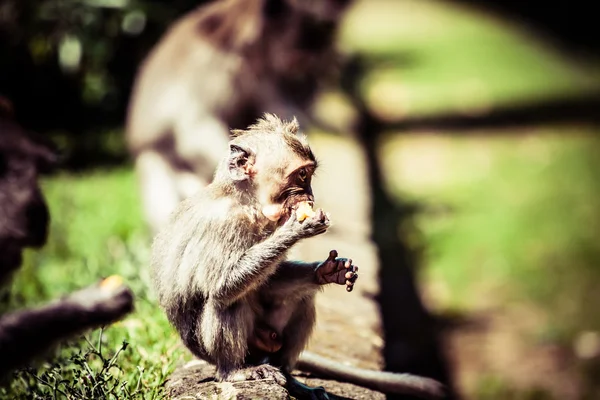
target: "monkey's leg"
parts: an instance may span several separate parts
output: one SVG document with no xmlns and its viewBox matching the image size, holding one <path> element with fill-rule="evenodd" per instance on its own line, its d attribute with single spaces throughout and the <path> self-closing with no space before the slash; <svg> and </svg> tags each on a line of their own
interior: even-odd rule
<svg viewBox="0 0 600 400">
<path fill-rule="evenodd" d="M 286 387 L 291 395 L 299 399 L 316 399 L 329 400 L 329 396 L 323 387 L 310 387 L 300 382 L 290 374 L 301 351 L 306 347 L 316 319 L 316 313 L 313 294 L 304 298 L 296 304 L 296 308 L 282 336 L 285 344 L 273 359 L 273 364 L 281 366 L 287 381 Z"/>
<path fill-rule="evenodd" d="M 152 150 L 143 150 L 136 158 L 135 163 L 135 167 L 138 177 L 145 216 L 145 218 L 153 232 L 157 233 L 160 229 L 168 220 L 171 213 L 182 199 L 179 194 L 175 178 L 175 172 L 167 159 L 157 152 Z"/>
<path fill-rule="evenodd" d="M 65 298 L 35 309 L 15 312 L 4 316 L 0 320 L 0 377 L 17 367 L 26 363 L 48 349 L 58 341 L 87 329 L 98 327 L 118 320 L 133 309 L 133 296 L 130 290 L 124 285 L 103 284 L 90 286 L 74 293 Z"/>
<path fill-rule="evenodd" d="M 351 259 L 343 258 L 337 258 L 338 254 L 336 250 L 331 250 L 328 257 L 325 261 L 308 263 L 296 261 L 285 261 L 280 263 L 276 272 L 270 279 L 271 285 L 269 292 L 272 296 L 279 297 L 292 298 L 303 295 L 310 292 L 314 293 L 320 286 L 332 283 L 342 285 L 346 285 L 346 290 L 351 291 L 358 277 L 358 266 L 354 265 Z"/>
<path fill-rule="evenodd" d="M 284 326 L 281 338 L 283 345 L 280 350 L 268 356 L 269 363 L 280 368 L 286 379 L 286 387 L 292 396 L 301 399 L 330 399 L 323 387 L 313 388 L 303 384 L 290 375 L 294 365 L 300 353 L 306 346 L 316 319 L 316 313 L 314 299 L 319 284 L 315 283 L 314 268 L 319 263 L 299 263 L 286 261 L 281 264 L 276 274 L 270 278 L 267 292 L 264 299 L 272 301 L 275 307 L 265 316 L 270 325 L 277 328 Z"/>
<path fill-rule="evenodd" d="M 209 302 L 205 304 L 203 314 L 199 322 L 196 336 L 200 338 L 208 356 L 208 360 L 217 365 L 217 381 L 239 382 L 248 380 L 273 379 L 279 384 L 284 386 L 286 382 L 285 377 L 278 368 L 265 364 L 254 366 L 245 366 L 245 359 L 248 352 L 248 341 L 253 332 L 254 314 L 248 303 L 241 301 L 225 309 L 221 305 Z"/>
<path fill-rule="evenodd" d="M 286 387 L 289 378 L 278 368 L 268 364 L 260 364 L 262 365 L 252 366 L 240 369 L 229 375 L 227 377 L 224 381 L 235 382 L 254 380 L 273 379 L 277 384 Z"/>
</svg>

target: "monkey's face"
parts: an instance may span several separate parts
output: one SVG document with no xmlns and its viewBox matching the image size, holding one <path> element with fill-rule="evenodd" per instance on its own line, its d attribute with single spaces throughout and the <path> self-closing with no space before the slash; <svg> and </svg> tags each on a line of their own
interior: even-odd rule
<svg viewBox="0 0 600 400">
<path fill-rule="evenodd" d="M 289 218 L 297 205 L 302 202 L 312 203 L 314 199 L 311 184 L 312 177 L 317 167 L 317 161 L 304 136 L 299 134 L 299 127 L 296 119 L 286 123 L 274 115 L 268 113 L 246 130 L 233 130 L 234 138 L 230 143 L 230 153 L 215 175 L 215 180 L 231 179 L 237 187 L 238 192 L 246 197 L 246 201 L 255 204 L 265 217 L 274 222 L 283 223 Z"/>
<path fill-rule="evenodd" d="M 272 221 L 275 221 L 281 224 L 287 220 L 300 202 L 309 202 L 312 204 L 314 197 L 311 185 L 312 176 L 315 170 L 316 166 L 314 162 L 300 157 L 288 157 L 272 166 L 270 162 L 265 165 L 257 164 L 257 170 L 259 171 L 263 168 L 264 173 L 257 173 L 254 182 L 257 187 L 258 199 L 262 209 L 263 214 Z"/>
<path fill-rule="evenodd" d="M 258 172 L 253 179 L 257 187 L 258 199 L 262 207 L 263 214 L 272 221 L 276 221 L 280 224 L 284 223 L 290 216 L 299 203 L 304 202 L 312 203 L 314 199 L 311 183 L 313 175 L 317 167 L 317 162 L 307 142 L 301 137 L 294 135 L 284 134 L 280 135 L 273 135 L 269 137 L 273 143 L 262 153 L 258 153 L 256 157 L 256 168 Z M 281 151 L 273 151 L 278 148 Z"/>
<path fill-rule="evenodd" d="M 287 183 L 279 190 L 274 193 L 276 197 L 273 198 L 273 204 L 280 205 L 280 217 L 278 221 L 282 225 L 293 213 L 299 204 L 308 202 L 313 207 L 314 197 L 312 190 L 311 183 L 312 176 L 315 168 L 314 164 L 304 162 L 295 169 L 289 172 L 285 181 Z"/>
<path fill-rule="evenodd" d="M 263 215 L 273 222 L 284 223 L 300 202 L 314 202 L 311 182 L 317 163 L 311 150 L 307 143 L 295 135 L 274 133 L 260 136 L 246 136 L 234 139 L 231 143 L 231 149 L 229 161 L 230 176 L 235 180 L 242 182 L 248 181 L 249 187 Z"/>
</svg>

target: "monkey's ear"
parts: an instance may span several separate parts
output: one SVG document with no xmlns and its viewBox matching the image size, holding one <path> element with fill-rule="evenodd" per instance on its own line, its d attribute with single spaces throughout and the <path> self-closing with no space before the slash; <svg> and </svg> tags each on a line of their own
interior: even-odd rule
<svg viewBox="0 0 600 400">
<path fill-rule="evenodd" d="M 247 180 L 251 176 L 252 168 L 252 164 L 250 160 L 251 152 L 239 146 L 231 144 L 230 146 L 229 165 L 229 173 L 231 178 L 235 181 L 240 181 Z"/>
</svg>

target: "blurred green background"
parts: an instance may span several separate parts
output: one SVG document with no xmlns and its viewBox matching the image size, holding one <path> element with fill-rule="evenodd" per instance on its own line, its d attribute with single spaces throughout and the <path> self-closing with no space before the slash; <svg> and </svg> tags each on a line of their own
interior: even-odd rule
<svg viewBox="0 0 600 400">
<path fill-rule="evenodd" d="M 380 153 L 388 188 L 398 199 L 415 201 L 423 205 L 415 220 L 417 230 L 408 238 L 423 249 L 423 267 L 418 278 L 426 303 L 433 312 L 461 320 L 443 339 L 460 393 L 470 399 L 600 399 L 600 207 L 600 128 L 597 121 L 583 119 L 464 130 L 428 128 L 388 132 L 381 139 Z M 63 345 L 59 358 L 42 364 L 40 369 L 19 372 L 9 387 L 0 390 L 1 398 L 49 398 L 62 392 L 72 397 L 161 398 L 163 382 L 184 350 L 148 290 L 148 252 L 150 238 L 142 220 L 135 177 L 125 152 L 120 124 L 128 93 L 119 83 L 120 71 L 131 80 L 137 63 L 172 17 L 190 8 L 195 2 L 55 0 L 32 5 L 25 23 L 13 29 L 23 35 L 4 46 L 3 62 L 11 67 L 8 57 L 24 44 L 38 65 L 53 65 L 60 52 L 81 52 L 82 67 L 69 73 L 52 70 L 61 80 L 73 82 L 73 100 L 55 111 L 89 116 L 68 126 L 57 119 L 38 117 L 39 130 L 48 131 L 64 151 L 69 168 L 43 180 L 43 187 L 51 208 L 52 226 L 48 244 L 42 250 L 28 253 L 23 269 L 16 275 L 9 308 L 37 304 L 114 273 L 123 275 L 137 294 L 136 313 L 112 327 L 85 335 L 89 341 Z M 361 88 L 369 106 L 385 121 L 432 117 L 439 115 L 482 116 L 499 108 L 597 93 L 600 89 L 600 61 L 593 57 L 577 58 L 563 52 L 519 24 L 454 2 L 361 0 L 352 7 L 340 33 L 339 46 L 347 54 L 361 54 L 372 61 Z M 353 112 L 337 90 L 330 90 L 317 102 L 317 113 L 350 120 Z M 137 53 L 122 61 L 117 58 L 135 38 Z M 129 343 L 107 370 L 105 364 L 125 342 Z M 77 357 L 96 349 L 101 341 L 103 350 L 76 363 Z M 142 19 L 147 30 L 143 36 L 134 34 Z M 24 106 L 23 117 L 37 113 Z"/>
</svg>

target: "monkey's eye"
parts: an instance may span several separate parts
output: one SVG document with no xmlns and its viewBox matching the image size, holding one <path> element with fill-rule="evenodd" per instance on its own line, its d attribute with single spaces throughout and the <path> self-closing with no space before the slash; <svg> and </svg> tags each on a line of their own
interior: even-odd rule
<svg viewBox="0 0 600 400">
<path fill-rule="evenodd" d="M 307 173 L 305 169 L 303 168 L 298 171 L 298 178 L 301 182 L 305 182 L 307 177 Z"/>
<path fill-rule="evenodd" d="M 242 167 L 242 166 L 246 165 L 247 161 L 247 159 L 243 158 L 242 159 L 238 159 L 236 163 L 236 164 L 238 167 Z"/>
</svg>

